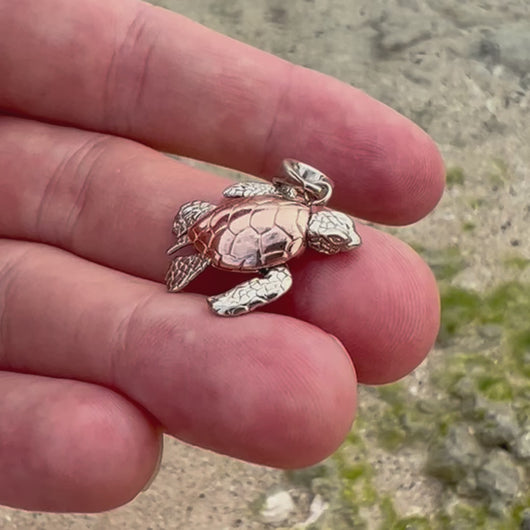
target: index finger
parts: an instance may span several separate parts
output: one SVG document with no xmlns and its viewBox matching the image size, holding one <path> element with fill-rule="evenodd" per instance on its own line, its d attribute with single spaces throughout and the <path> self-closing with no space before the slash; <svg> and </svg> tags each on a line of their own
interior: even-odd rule
<svg viewBox="0 0 530 530">
<path fill-rule="evenodd" d="M 366 219 L 392 224 L 409 223 L 426 215 L 438 201 L 443 188 L 443 164 L 435 145 L 423 131 L 395 112 L 356 89 L 324 75 L 302 68 L 216 33 L 175 14 L 134 0 L 91 0 L 83 3 L 66 0 L 20 0 L 16 3 L 0 0 L 0 32 L 3 42 L 0 57 L 0 109 L 133 138 L 158 148 L 262 176 L 272 176 L 283 158 L 296 158 L 312 165 L 332 176 L 341 192 L 336 194 L 335 205 Z"/>
</svg>

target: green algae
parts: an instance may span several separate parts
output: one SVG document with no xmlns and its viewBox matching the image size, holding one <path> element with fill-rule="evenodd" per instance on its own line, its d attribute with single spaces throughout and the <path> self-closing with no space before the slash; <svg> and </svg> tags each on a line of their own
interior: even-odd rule
<svg viewBox="0 0 530 530">
<path fill-rule="evenodd" d="M 475 230 L 476 226 L 476 224 L 472 222 L 468 221 L 462 223 L 461 227 L 463 232 L 471 232 Z"/>
<path fill-rule="evenodd" d="M 452 285 L 441 285 L 440 290 L 442 310 L 440 335 L 442 340 L 463 332 L 466 326 L 473 324 L 477 326 L 487 324 L 497 324 L 502 325 L 506 336 L 509 340 L 513 350 L 521 351 L 527 347 L 528 341 L 530 306 L 530 284 L 526 284 L 516 281 L 510 281 L 499 285 L 494 289 L 484 294 Z"/>
<path fill-rule="evenodd" d="M 463 186 L 465 181 L 465 176 L 464 171 L 461 167 L 454 166 L 447 169 L 446 176 L 446 183 L 447 187 L 451 187 L 456 185 Z"/>
<path fill-rule="evenodd" d="M 472 333 L 484 325 L 499 325 L 501 332 L 499 348 L 486 357 L 476 353 L 453 355 L 450 363 L 445 369 L 444 381 L 437 381 L 450 389 L 462 377 L 467 374 L 471 375 L 475 383 L 477 391 L 492 401 L 509 401 L 516 400 L 529 390 L 530 369 L 529 365 L 530 345 L 530 285 L 514 281 L 501 284 L 489 292 L 482 294 L 451 286 L 441 286 L 442 320 L 438 342 L 443 345 L 466 331 Z"/>
<path fill-rule="evenodd" d="M 354 502 L 357 507 L 370 506 L 378 501 L 378 495 L 373 484 L 374 471 L 368 459 L 368 450 L 361 436 L 357 436 L 348 438 L 346 445 L 349 451 L 345 450 L 337 452 L 333 457 L 342 485 L 342 496 L 346 503 Z M 353 459 L 352 452 L 354 453 Z"/>
<path fill-rule="evenodd" d="M 509 341 L 510 350 L 515 364 L 517 368 L 526 378 L 530 378 L 530 329 L 521 329 L 510 334 Z"/>
<path fill-rule="evenodd" d="M 382 517 L 382 521 L 381 528 L 392 528 L 396 523 L 398 519 L 398 515 L 396 512 L 392 499 L 388 496 L 383 496 L 380 501 L 380 509 Z"/>
<path fill-rule="evenodd" d="M 462 331 L 462 329 L 476 320 L 481 304 L 481 298 L 479 294 L 456 286 L 447 286 L 440 291 L 441 308 L 441 321 L 438 342 L 444 344 L 451 338 Z"/>
<path fill-rule="evenodd" d="M 486 397 L 492 401 L 503 401 L 512 400 L 514 396 L 512 388 L 508 381 L 502 376 L 494 376 L 487 374 L 482 374 L 477 379 L 477 390 Z"/>
<path fill-rule="evenodd" d="M 379 525 L 380 530 L 430 530 L 433 528 L 427 517 L 417 516 L 412 516 L 401 518 L 398 515 L 393 504 L 391 497 L 387 496 L 383 496 L 380 500 L 380 510 L 382 518 L 380 526 Z"/>
<path fill-rule="evenodd" d="M 441 249 L 427 249 L 420 243 L 414 242 L 409 244 L 412 248 L 424 258 L 435 275 L 438 281 L 450 281 L 459 273 L 467 267 L 468 263 L 457 246 L 452 246 Z"/>
<path fill-rule="evenodd" d="M 522 271 L 526 269 L 526 268 L 530 266 L 530 260 L 522 256 L 518 255 L 513 255 L 505 258 L 504 263 L 505 266 L 510 269 L 514 269 L 518 271 Z"/>
<path fill-rule="evenodd" d="M 481 208 L 486 205 L 486 201 L 484 198 L 477 197 L 469 199 L 468 204 L 471 209 L 475 211 L 479 210 Z"/>
<path fill-rule="evenodd" d="M 494 158 L 491 162 L 491 166 L 489 170 L 486 175 L 490 183 L 494 187 L 499 187 L 505 185 L 509 181 L 509 177 L 510 173 L 508 163 L 504 160 L 500 158 Z"/>
<path fill-rule="evenodd" d="M 437 524 L 434 528 L 466 530 L 485 530 L 490 528 L 493 530 L 494 524 L 485 508 L 477 504 L 475 505 L 464 502 L 457 502 L 451 509 L 449 513 L 440 513 L 435 519 Z"/>
</svg>

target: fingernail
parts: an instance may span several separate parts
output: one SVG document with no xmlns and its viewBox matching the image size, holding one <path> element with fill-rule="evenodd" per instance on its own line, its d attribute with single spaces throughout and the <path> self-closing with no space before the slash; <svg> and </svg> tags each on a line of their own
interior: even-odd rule
<svg viewBox="0 0 530 530">
<path fill-rule="evenodd" d="M 153 473 L 141 491 L 142 493 L 147 491 L 152 485 L 159 473 L 161 468 L 162 460 L 163 456 L 164 440 L 163 434 L 160 439 L 160 448 L 157 462 Z"/>
</svg>

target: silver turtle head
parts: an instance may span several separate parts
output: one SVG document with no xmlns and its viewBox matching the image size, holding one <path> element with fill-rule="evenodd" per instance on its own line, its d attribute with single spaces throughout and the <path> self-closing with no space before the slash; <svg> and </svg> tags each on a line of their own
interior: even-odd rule
<svg viewBox="0 0 530 530">
<path fill-rule="evenodd" d="M 361 238 L 355 230 L 353 219 L 347 215 L 333 210 L 326 209 L 312 214 L 310 217 L 307 233 L 307 240 L 308 246 L 320 252 L 327 254 L 334 254 L 339 252 L 348 251 L 361 244 Z"/>
</svg>

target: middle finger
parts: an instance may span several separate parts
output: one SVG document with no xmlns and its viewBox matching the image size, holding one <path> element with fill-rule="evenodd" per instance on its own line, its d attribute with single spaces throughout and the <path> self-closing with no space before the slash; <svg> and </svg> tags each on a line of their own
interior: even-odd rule
<svg viewBox="0 0 530 530">
<path fill-rule="evenodd" d="M 170 228 L 172 219 L 181 203 L 196 199 L 217 203 L 228 180 L 185 166 L 135 142 L 82 131 L 5 117 L 0 119 L 0 164 L 4 169 L 0 177 L 0 210 L 7 213 L 0 218 L 0 235 L 43 242 L 55 245 L 102 264 L 153 280 L 161 281 L 168 263 L 164 252 L 171 242 Z M 437 293 L 432 275 L 417 255 L 396 239 L 376 230 L 360 226 L 364 244 L 351 253 L 331 258 L 321 258 L 309 251 L 293 264 L 295 282 L 291 293 L 272 307 L 276 311 L 285 312 L 315 324 L 338 337 L 345 345 L 353 359 L 361 382 L 379 383 L 397 379 L 417 365 L 432 345 L 437 331 L 439 314 Z M 191 288 L 213 294 L 225 287 L 226 276 L 210 270 Z"/>
</svg>

